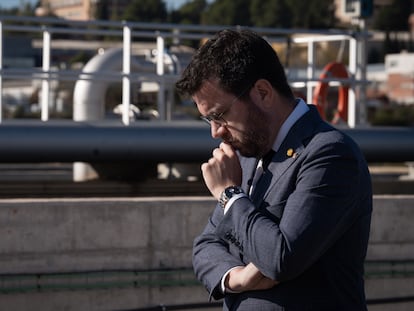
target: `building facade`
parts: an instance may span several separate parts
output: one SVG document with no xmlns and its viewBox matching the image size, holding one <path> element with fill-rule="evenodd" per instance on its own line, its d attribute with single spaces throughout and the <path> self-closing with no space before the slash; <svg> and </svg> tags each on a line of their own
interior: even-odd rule
<svg viewBox="0 0 414 311">
<path fill-rule="evenodd" d="M 41 7 L 37 9 L 38 15 L 45 15 L 52 14 L 58 17 L 71 20 L 86 21 L 96 19 L 96 13 L 100 5 L 101 5 L 106 12 L 107 18 L 100 18 L 103 19 L 117 19 L 122 15 L 130 1 L 126 0 L 41 0 Z"/>
</svg>

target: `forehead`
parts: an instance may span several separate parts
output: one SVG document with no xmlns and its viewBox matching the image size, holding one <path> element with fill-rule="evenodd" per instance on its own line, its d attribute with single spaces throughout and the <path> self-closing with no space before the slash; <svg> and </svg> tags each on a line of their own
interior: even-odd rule
<svg viewBox="0 0 414 311">
<path fill-rule="evenodd" d="M 220 107 L 231 95 L 220 88 L 217 81 L 208 80 L 202 83 L 200 88 L 193 96 L 193 98 L 199 108 L 202 108 L 203 110 L 207 110 Z"/>
</svg>

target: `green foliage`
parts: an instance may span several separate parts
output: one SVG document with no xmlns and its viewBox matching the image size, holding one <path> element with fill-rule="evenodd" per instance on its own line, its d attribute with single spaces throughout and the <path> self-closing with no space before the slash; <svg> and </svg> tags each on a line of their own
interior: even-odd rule
<svg viewBox="0 0 414 311">
<path fill-rule="evenodd" d="M 110 20 L 109 7 L 109 0 L 101 0 L 97 2 L 97 4 L 95 14 L 95 18 L 98 20 Z"/>
<path fill-rule="evenodd" d="M 409 31 L 410 28 L 409 23 L 409 18 L 414 8 L 414 0 L 394 0 L 387 6 L 382 6 L 374 15 L 371 28 L 378 30 L 385 31 L 386 37 L 383 46 L 382 54 L 384 55 L 392 53 L 398 53 L 404 49 L 409 51 L 413 51 L 412 42 L 401 41 L 398 37 L 395 32 L 400 31 Z"/>
<path fill-rule="evenodd" d="M 206 0 L 194 0 L 184 4 L 177 10 L 171 12 L 170 16 L 170 20 L 172 23 L 193 24 L 201 24 L 201 12 L 205 11 L 208 5 Z"/>
<path fill-rule="evenodd" d="M 414 0 L 393 0 L 390 6 L 383 6 L 377 13 L 373 23 L 373 26 L 375 29 L 387 31 L 408 31 L 408 21 L 409 17 L 412 12 L 412 8 L 414 8 Z"/>
<path fill-rule="evenodd" d="M 131 1 L 123 17 L 115 16 L 108 17 L 108 5 L 109 0 L 101 0 L 98 5 L 96 11 L 96 15 L 97 19 L 123 19 L 131 21 L 156 22 L 163 22 L 167 21 L 175 23 L 192 24 L 225 25 L 235 25 L 265 27 L 290 28 L 322 28 L 333 27 L 335 22 L 333 0 L 320 0 L 215 0 L 211 1 L 205 0 L 190 0 L 186 2 L 178 9 L 167 12 L 165 0 L 135 0 Z"/>
<path fill-rule="evenodd" d="M 150 0 L 152 1 L 144 0 L 132 0 L 126 9 L 123 18 L 124 20 L 140 22 L 167 22 L 167 11 L 165 2 L 161 0 Z"/>
<path fill-rule="evenodd" d="M 312 28 L 326 28 L 333 27 L 335 23 L 335 19 L 334 12 L 335 9 L 333 1 L 329 2 L 325 0 L 310 0 L 306 1 L 300 0 L 286 0 L 292 17 L 292 27 L 309 29 Z M 278 1 L 276 0 L 267 0 L 270 1 Z"/>
<path fill-rule="evenodd" d="M 287 0 L 274 1 L 252 0 L 250 4 L 250 11 L 252 24 L 258 27 L 267 27 L 290 28 L 292 25 L 292 14 L 288 5 Z"/>
<path fill-rule="evenodd" d="M 203 15 L 202 22 L 206 24 L 239 25 L 265 27 L 292 28 L 324 28 L 333 27 L 335 22 L 333 1 L 327 5 L 327 0 L 309 0 L 305 1 L 301 0 L 216 0 L 204 11 Z"/>
<path fill-rule="evenodd" d="M 203 13 L 202 18 L 202 23 L 212 25 L 238 25 L 251 26 L 249 7 L 249 0 L 215 0 L 207 9 L 207 11 Z"/>
</svg>

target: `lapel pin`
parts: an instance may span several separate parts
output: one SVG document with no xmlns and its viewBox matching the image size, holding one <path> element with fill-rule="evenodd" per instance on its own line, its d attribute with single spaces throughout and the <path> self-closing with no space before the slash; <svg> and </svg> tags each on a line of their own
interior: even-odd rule
<svg viewBox="0 0 414 311">
<path fill-rule="evenodd" d="M 295 152 L 293 148 L 289 148 L 286 153 L 286 154 L 288 157 L 292 157 L 294 160 L 299 154 L 296 152 Z"/>
</svg>

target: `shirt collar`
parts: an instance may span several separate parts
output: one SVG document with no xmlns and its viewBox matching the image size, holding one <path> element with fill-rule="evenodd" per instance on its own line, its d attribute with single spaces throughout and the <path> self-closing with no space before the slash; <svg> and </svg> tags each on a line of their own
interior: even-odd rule
<svg viewBox="0 0 414 311">
<path fill-rule="evenodd" d="M 289 131 L 292 127 L 305 113 L 309 111 L 309 108 L 303 99 L 298 98 L 297 100 L 296 98 L 297 105 L 288 117 L 284 122 L 281 127 L 274 143 L 273 144 L 272 149 L 277 152 L 284 139 L 285 139 Z"/>
</svg>

